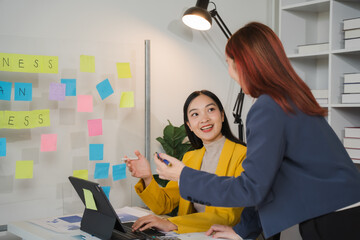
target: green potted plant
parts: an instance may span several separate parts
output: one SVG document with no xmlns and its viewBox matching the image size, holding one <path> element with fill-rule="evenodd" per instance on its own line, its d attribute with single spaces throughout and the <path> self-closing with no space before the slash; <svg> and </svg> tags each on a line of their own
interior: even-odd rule
<svg viewBox="0 0 360 240">
<path fill-rule="evenodd" d="M 190 143 L 187 139 L 184 139 L 188 137 L 187 136 L 184 124 L 183 124 L 179 127 L 174 126 L 168 119 L 169 124 L 164 128 L 163 133 L 163 137 L 159 137 L 155 139 L 160 143 L 166 154 L 167 154 L 180 160 L 181 160 L 184 154 L 188 151 L 192 149 L 192 145 Z M 158 184 L 165 187 L 168 181 L 159 178 L 158 174 L 153 174 L 154 178 L 157 182 Z"/>
</svg>

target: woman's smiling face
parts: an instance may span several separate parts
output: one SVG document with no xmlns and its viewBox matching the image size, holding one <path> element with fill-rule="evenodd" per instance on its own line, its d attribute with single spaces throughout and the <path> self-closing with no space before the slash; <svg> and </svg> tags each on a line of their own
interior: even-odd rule
<svg viewBox="0 0 360 240">
<path fill-rule="evenodd" d="M 222 123 L 224 120 L 224 113 L 219 110 L 219 108 L 214 101 L 209 97 L 202 94 L 197 97 L 190 102 L 187 113 L 188 119 L 187 125 L 189 126 L 190 130 L 194 132 L 194 134 L 202 140 L 205 145 L 219 139 L 222 137 L 221 128 L 222 130 Z"/>
</svg>

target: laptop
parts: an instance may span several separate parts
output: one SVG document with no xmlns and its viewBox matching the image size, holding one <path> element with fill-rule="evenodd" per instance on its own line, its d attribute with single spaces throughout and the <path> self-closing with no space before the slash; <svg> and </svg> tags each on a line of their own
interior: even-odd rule
<svg viewBox="0 0 360 240">
<path fill-rule="evenodd" d="M 132 232 L 131 227 L 133 223 L 132 222 L 126 223 L 122 223 L 100 185 L 97 183 L 71 176 L 68 178 L 85 206 L 85 208 L 80 227 L 80 229 L 101 239 L 107 240 L 110 239 L 117 239 L 121 240 L 126 239 L 135 240 L 158 239 L 156 238 L 166 235 L 154 229 L 150 229 L 140 232 Z M 90 190 L 95 203 L 95 207 L 87 208 L 86 207 L 84 192 L 89 192 Z"/>
</svg>

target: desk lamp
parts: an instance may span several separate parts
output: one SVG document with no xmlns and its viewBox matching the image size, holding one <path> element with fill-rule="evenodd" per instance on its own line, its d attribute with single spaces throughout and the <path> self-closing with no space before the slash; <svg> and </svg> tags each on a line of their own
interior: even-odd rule
<svg viewBox="0 0 360 240">
<path fill-rule="evenodd" d="M 207 10 L 209 4 L 209 0 L 197 0 L 195 7 L 192 7 L 185 11 L 183 15 L 182 20 L 184 24 L 194 29 L 204 31 L 210 29 L 212 24 L 212 18 L 213 18 L 222 31 L 228 40 L 231 36 L 231 33 L 217 12 L 215 2 L 210 2 L 214 5 L 214 9 L 210 11 Z M 238 129 L 239 139 L 244 141 L 243 122 L 241 118 L 241 114 L 243 105 L 244 94 L 241 88 L 241 90 L 237 97 L 233 110 L 233 115 L 235 119 L 234 123 L 239 124 Z"/>
</svg>

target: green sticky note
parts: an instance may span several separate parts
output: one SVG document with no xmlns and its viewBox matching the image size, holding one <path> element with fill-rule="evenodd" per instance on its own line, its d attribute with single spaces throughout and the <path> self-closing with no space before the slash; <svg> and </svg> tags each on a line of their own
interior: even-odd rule
<svg viewBox="0 0 360 240">
<path fill-rule="evenodd" d="M 80 55 L 80 71 L 83 72 L 95 72 L 95 56 Z"/>
<path fill-rule="evenodd" d="M 130 78 L 132 77 L 130 69 L 130 64 L 128 63 L 116 63 L 118 75 L 118 78 Z"/>
<path fill-rule="evenodd" d="M 96 210 L 97 210 L 97 209 L 93 195 L 91 191 L 87 189 L 83 189 L 84 194 L 85 204 L 87 209 Z"/>
<path fill-rule="evenodd" d="M 81 170 L 74 170 L 73 172 L 73 176 L 76 177 L 86 180 L 88 180 L 88 171 L 87 169 L 83 169 Z"/>
<path fill-rule="evenodd" d="M 16 161 L 16 168 L 15 179 L 26 179 L 33 178 L 33 161 L 31 160 L 29 161 Z"/>
<path fill-rule="evenodd" d="M 122 92 L 121 96 L 120 103 L 119 107 L 122 108 L 130 108 L 134 107 L 134 93 L 131 91 L 127 92 Z"/>
</svg>

